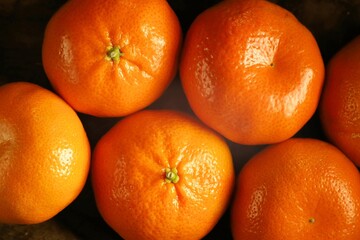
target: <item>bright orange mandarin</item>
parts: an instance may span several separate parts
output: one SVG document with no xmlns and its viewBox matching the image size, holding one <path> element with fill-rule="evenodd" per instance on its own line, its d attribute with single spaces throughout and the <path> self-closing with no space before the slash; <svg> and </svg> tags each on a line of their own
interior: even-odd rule
<svg viewBox="0 0 360 240">
<path fill-rule="evenodd" d="M 327 67 L 327 76 L 320 107 L 320 111 L 321 121 L 326 134 L 333 143 L 346 153 L 348 157 L 360 167 L 360 79 L 360 36 L 358 36 L 340 50 L 330 61 Z"/>
<path fill-rule="evenodd" d="M 206 10 L 195 19 L 186 35 L 180 66 L 180 74 L 184 90 L 191 107 L 199 118 L 206 124 L 234 142 L 242 144 L 264 144 L 282 141 L 292 136 L 305 125 L 314 113 L 318 104 L 324 77 L 324 64 L 316 41 L 309 30 L 300 23 L 290 12 L 270 2 L 259 0 L 227 0 L 220 3 Z"/>
<path fill-rule="evenodd" d="M 23 82 L 6 84 L 0 87 L 0 215 L 0 223 L 29 224 L 43 222 L 53 217 L 73 201 L 81 191 L 87 178 L 90 162 L 90 146 L 82 124 L 74 110 L 59 97 L 53 93 L 37 85 Z"/>
<path fill-rule="evenodd" d="M 190 117 L 182 113 L 168 110 L 144 110 L 129 116 L 121 121 L 102 137 L 94 149 L 92 172 L 92 181 L 97 205 L 105 221 L 121 236 L 125 239 L 201 239 L 215 226 L 227 207 L 234 186 L 234 172 L 231 154 L 226 142 L 218 135 Z"/>
<path fill-rule="evenodd" d="M 102 1 L 94 0 L 70 0 L 56 12 L 49 22 L 46 28 L 43 45 L 43 63 L 46 74 L 57 92 L 77 111 L 97 116 L 123 116 L 141 109 L 149 105 L 161 95 L 173 78 L 176 72 L 181 40 L 181 28 L 177 17 L 171 8 L 165 0 L 106 0 Z"/>
<path fill-rule="evenodd" d="M 339 149 L 323 141 L 312 139 L 298 139 L 294 138 L 271 146 L 256 155 L 244 166 L 238 177 L 237 188 L 232 208 L 232 231 L 235 240 L 241 239 L 252 240 L 275 240 L 288 239 L 297 240 L 320 239 L 355 240 L 360 239 L 360 176 L 357 168 Z"/>
</svg>

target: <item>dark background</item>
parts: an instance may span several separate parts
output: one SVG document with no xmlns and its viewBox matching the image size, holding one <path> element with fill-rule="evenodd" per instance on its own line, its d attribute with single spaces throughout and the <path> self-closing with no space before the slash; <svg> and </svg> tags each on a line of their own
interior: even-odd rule
<svg viewBox="0 0 360 240">
<path fill-rule="evenodd" d="M 65 0 L 0 0 L 0 85 L 8 82 L 19 81 L 33 82 L 47 88 L 52 89 L 42 67 L 41 56 L 41 48 L 44 30 L 47 23 L 54 12 L 66 2 Z M 325 63 L 344 45 L 360 33 L 360 0 L 272 0 L 289 10 L 312 32 L 319 44 Z M 117 240 L 122 239 L 110 229 L 101 218 L 96 208 L 89 180 L 80 196 L 69 206 L 50 221 L 60 225 L 62 231 L 69 231 L 75 234 L 76 239 L 95 240 L 103 239 L 110 240 Z M 178 16 L 185 36 L 187 30 L 196 16 L 206 9 L 219 2 L 218 0 L 168 0 L 170 4 Z M 162 97 L 149 107 L 157 109 L 163 108 L 180 110 L 192 113 L 183 94 L 178 76 L 177 76 Z M 100 137 L 121 118 L 97 118 L 83 114 L 79 114 L 86 130 L 92 147 L 94 147 Z M 44 231 L 53 231 L 53 228 L 48 229 L 45 223 L 34 226 L 24 226 L 0 225 L 0 239 L 43 239 L 37 236 L 37 228 L 44 227 Z M 264 146 L 243 146 L 228 142 L 233 154 L 235 168 L 237 173 L 248 159 Z M 213 230 L 205 239 L 231 239 L 229 212 L 228 210 Z M 317 113 L 313 117 L 296 136 L 324 139 Z M 63 235 L 55 239 L 74 239 L 67 235 Z"/>
</svg>

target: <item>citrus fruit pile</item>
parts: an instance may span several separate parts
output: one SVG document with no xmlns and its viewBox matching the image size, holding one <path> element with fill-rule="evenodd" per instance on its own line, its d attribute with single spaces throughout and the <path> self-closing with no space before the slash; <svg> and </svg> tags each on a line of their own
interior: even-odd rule
<svg viewBox="0 0 360 240">
<path fill-rule="evenodd" d="M 316 38 L 291 12 L 276 4 L 265 0 L 224 0 L 202 11 L 184 32 L 176 13 L 166 0 L 69 0 L 54 13 L 46 27 L 42 44 L 42 66 L 51 87 L 47 89 L 37 84 L 21 81 L 0 86 L 0 210 L 0 222 L 8 224 L 35 224 L 53 218 L 67 207 L 80 195 L 88 179 L 96 209 L 109 228 L 121 239 L 204 239 L 225 216 L 233 239 L 360 239 L 360 151 L 358 147 L 360 138 L 360 35 L 336 53 L 328 64 L 324 61 Z M 299 137 L 299 133 L 318 112 L 324 138 Z M 91 142 L 87 119 L 111 119 L 115 121 Z M 258 150 L 240 166 L 236 146 L 253 146 Z"/>
</svg>

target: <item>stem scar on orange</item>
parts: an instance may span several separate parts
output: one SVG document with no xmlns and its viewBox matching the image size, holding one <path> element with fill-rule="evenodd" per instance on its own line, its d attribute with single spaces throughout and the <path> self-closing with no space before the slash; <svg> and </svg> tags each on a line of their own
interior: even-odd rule
<svg viewBox="0 0 360 240">
<path fill-rule="evenodd" d="M 124 118 L 104 135 L 97 144 L 93 153 L 92 182 L 96 201 L 99 211 L 105 220 L 119 235 L 125 239 L 200 239 L 210 232 L 222 215 L 227 207 L 233 190 L 235 176 L 231 153 L 224 139 L 217 134 L 186 114 L 180 112 L 168 110 L 143 110 Z"/>
<path fill-rule="evenodd" d="M 187 32 L 180 62 L 180 76 L 183 88 L 190 105 L 196 115 L 205 123 L 233 142 L 244 144 L 268 144 L 282 141 L 291 137 L 298 132 L 313 115 L 317 107 L 322 88 L 324 76 L 324 65 L 320 51 L 316 41 L 310 31 L 304 26 L 288 11 L 273 3 L 261 0 L 227 0 L 219 3 L 201 13 L 194 21 Z"/>
<path fill-rule="evenodd" d="M 94 0 L 69 0 L 52 16 L 45 30 L 42 53 L 43 65 L 46 73 L 55 90 L 77 111 L 96 116 L 122 116 L 132 113 L 148 106 L 162 94 L 176 74 L 182 36 L 181 27 L 177 17 L 166 0 L 106 0 L 102 1 Z"/>
<path fill-rule="evenodd" d="M 355 165 L 336 147 L 326 142 L 314 139 L 307 139 L 293 138 L 270 146 L 257 154 L 247 162 L 238 175 L 236 191 L 231 211 L 231 222 L 234 239 L 263 240 L 294 239 L 298 240 L 319 239 L 360 240 L 360 174 Z"/>
<path fill-rule="evenodd" d="M 23 82 L 8 83 L 0 87 L 0 213 L 0 222 L 11 224 L 31 224 L 43 222 L 53 217 L 70 204 L 80 193 L 86 181 L 90 165 L 90 145 L 85 131 L 82 124 L 75 111 L 57 95 L 37 85 Z"/>
</svg>

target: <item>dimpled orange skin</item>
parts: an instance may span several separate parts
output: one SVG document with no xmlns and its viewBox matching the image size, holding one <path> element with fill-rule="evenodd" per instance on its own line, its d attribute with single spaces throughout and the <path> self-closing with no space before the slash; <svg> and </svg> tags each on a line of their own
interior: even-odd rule
<svg viewBox="0 0 360 240">
<path fill-rule="evenodd" d="M 358 166 L 360 166 L 360 79 L 360 36 L 358 36 L 341 49 L 330 61 L 327 67 L 327 76 L 320 106 L 320 117 L 324 131 L 331 141 L 342 150 L 346 153 L 349 158 Z"/>
<path fill-rule="evenodd" d="M 86 181 L 90 163 L 90 146 L 85 132 L 81 122 L 72 108 L 59 97 L 53 93 L 37 85 L 23 82 L 6 84 L 0 87 L 0 215 L 0 222 L 10 224 L 32 224 L 45 221 L 53 217 L 67 206 L 78 196 Z"/>
<path fill-rule="evenodd" d="M 233 188 L 235 175 L 233 167 L 231 154 L 225 141 L 218 135 L 190 117 L 179 112 L 164 110 L 140 111 L 129 116 L 113 127 L 97 144 L 93 155 L 92 180 L 96 202 L 100 212 L 107 223 L 121 236 L 125 239 L 201 239 L 214 227 L 227 207 Z M 166 182 L 166 168 L 176 168 L 179 178 L 179 182 Z"/>
<path fill-rule="evenodd" d="M 93 0 L 69 0 L 51 18 L 46 28 L 42 52 L 44 69 L 51 83 L 57 92 L 77 111 L 101 117 L 114 116 L 123 116 L 141 109 L 149 105 L 159 97 L 167 87 L 176 74 L 181 41 L 181 27 L 176 15 L 165 0 L 155 0 L 151 1 L 143 0 L 107 0 L 103 1 Z M 113 48 L 114 59 L 107 52 L 113 47 L 120 47 L 121 56 L 118 61 L 115 60 L 116 52 Z"/>
<path fill-rule="evenodd" d="M 324 64 L 317 44 L 311 33 L 288 11 L 270 2 L 254 0 L 230 0 L 223 1 L 200 14 L 192 24 L 186 36 L 180 64 L 180 76 L 184 90 L 191 107 L 197 116 L 205 123 L 232 141 L 242 144 L 265 144 L 278 142 L 289 138 L 302 128 L 314 113 L 318 104 L 324 77 Z"/>
<path fill-rule="evenodd" d="M 232 232 L 235 240 L 241 239 L 252 240 L 271 240 L 294 239 L 298 240 L 319 239 L 355 240 L 360 239 L 360 176 L 357 168 L 339 149 L 323 141 L 312 139 L 298 139 L 294 138 L 271 146 L 254 156 L 243 168 L 237 178 L 237 187 L 231 213 Z"/>
</svg>

